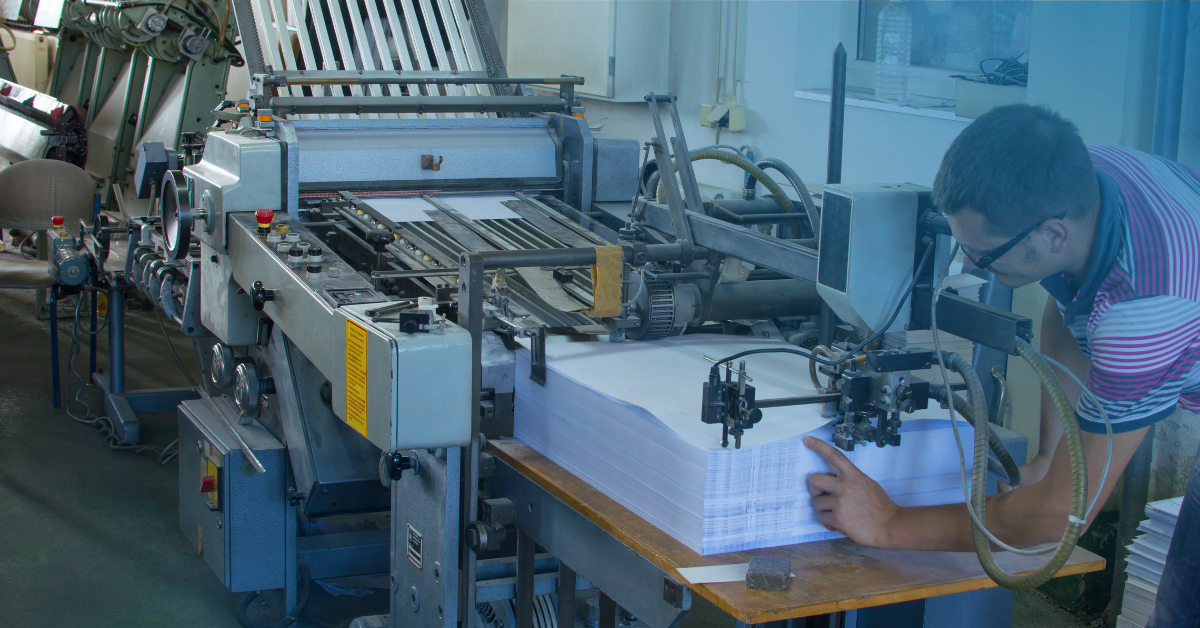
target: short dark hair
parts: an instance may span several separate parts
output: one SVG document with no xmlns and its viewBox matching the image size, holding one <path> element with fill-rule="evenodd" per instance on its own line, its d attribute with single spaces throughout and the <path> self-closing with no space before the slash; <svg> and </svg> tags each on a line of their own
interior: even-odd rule
<svg viewBox="0 0 1200 628">
<path fill-rule="evenodd" d="M 951 215 L 967 208 L 983 213 L 993 235 L 1013 235 L 1042 220 L 1062 214 L 1078 219 L 1086 217 L 1098 206 L 1099 184 L 1090 155 L 1075 125 L 1047 107 L 1020 104 L 997 107 L 975 120 L 953 142 L 944 157 L 934 183 L 932 201 L 943 212 Z"/>
</svg>

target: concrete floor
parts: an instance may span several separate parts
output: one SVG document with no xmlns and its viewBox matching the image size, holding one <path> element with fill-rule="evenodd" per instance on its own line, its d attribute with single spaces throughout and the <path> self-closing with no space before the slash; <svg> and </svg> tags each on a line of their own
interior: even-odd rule
<svg viewBox="0 0 1200 628">
<path fill-rule="evenodd" d="M 0 290 L 0 626 L 43 626 L 236 628 L 235 607 L 242 596 L 226 591 L 178 530 L 176 463 L 160 466 L 156 453 L 138 455 L 110 450 L 95 428 L 72 421 L 64 409 L 51 408 L 48 323 L 33 320 L 33 292 Z M 188 385 L 166 348 L 153 313 L 134 311 L 128 315 L 126 350 L 128 355 L 127 380 L 130 389 Z M 302 626 L 346 626 L 355 615 L 387 612 L 387 596 L 378 593 L 365 599 L 332 598 L 314 586 L 314 599 Z M 1036 593 L 1018 594 L 1013 626 L 1017 628 L 1053 627 L 1084 628 L 1074 618 Z M 161 448 L 176 438 L 175 414 L 142 416 L 144 443 Z M 700 598 L 682 628 L 731 628 L 732 618 Z M 62 374 L 66 383 L 71 319 L 60 319 Z M 196 377 L 189 341 L 175 336 L 176 349 Z M 80 333 L 83 345 L 76 367 L 86 378 L 87 361 L 86 336 Z M 106 364 L 106 337 L 101 336 L 99 365 Z M 81 397 L 95 407 L 95 392 L 88 388 Z M 72 411 L 82 415 L 82 406 L 74 405 Z M 79 385 L 71 381 L 72 396 Z"/>
</svg>

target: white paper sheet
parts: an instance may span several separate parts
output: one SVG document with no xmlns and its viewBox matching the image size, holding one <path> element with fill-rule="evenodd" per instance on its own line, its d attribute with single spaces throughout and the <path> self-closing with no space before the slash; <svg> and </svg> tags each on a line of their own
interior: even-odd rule
<svg viewBox="0 0 1200 628">
<path fill-rule="evenodd" d="M 460 195 L 458 196 L 438 196 L 439 199 L 472 220 L 516 219 L 521 217 L 501 204 L 506 201 L 518 200 L 514 195 Z M 393 222 L 429 222 L 434 220 L 424 212 L 439 209 L 421 197 L 411 196 L 399 197 L 367 197 L 361 198 L 365 203 Z"/>
</svg>

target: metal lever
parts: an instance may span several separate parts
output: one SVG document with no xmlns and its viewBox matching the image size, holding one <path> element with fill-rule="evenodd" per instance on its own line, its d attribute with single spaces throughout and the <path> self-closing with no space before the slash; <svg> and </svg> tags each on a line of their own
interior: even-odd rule
<svg viewBox="0 0 1200 628">
<path fill-rule="evenodd" d="M 241 451 L 257 472 L 266 474 L 266 470 L 239 433 L 225 416 L 225 415 L 213 402 L 210 396 L 200 387 L 194 388 L 212 411 L 218 416 L 238 442 Z"/>
<path fill-rule="evenodd" d="M 678 239 L 692 241 L 690 225 L 686 218 L 683 202 L 679 195 L 678 181 L 676 177 L 676 169 L 669 150 L 659 111 L 659 103 L 664 102 L 669 103 L 673 115 L 677 115 L 674 104 L 674 95 L 669 93 L 665 96 L 651 93 L 644 98 L 649 103 L 657 138 L 652 142 L 674 228 Z M 698 189 L 694 203 L 690 190 L 684 189 L 693 210 L 700 209 Z M 677 156 L 680 149 L 686 151 L 686 142 L 677 137 L 675 147 Z M 685 153 L 686 167 L 691 172 L 690 156 Z M 682 171 L 684 164 L 679 164 L 680 177 L 687 181 L 686 176 Z M 677 136 L 682 134 L 677 130 Z"/>
</svg>

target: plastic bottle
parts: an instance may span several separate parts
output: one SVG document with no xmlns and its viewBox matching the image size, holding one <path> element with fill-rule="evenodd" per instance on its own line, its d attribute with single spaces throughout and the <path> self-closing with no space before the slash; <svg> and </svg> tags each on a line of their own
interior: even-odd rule
<svg viewBox="0 0 1200 628">
<path fill-rule="evenodd" d="M 945 28 L 945 57 L 940 66 L 948 69 L 976 73 L 980 71 L 979 64 L 984 55 L 982 48 L 984 37 L 984 24 L 978 8 L 974 3 L 956 4 L 950 13 Z"/>
<path fill-rule="evenodd" d="M 878 15 L 877 30 L 875 76 L 875 96 L 880 99 L 903 102 L 907 100 L 908 94 L 912 41 L 912 17 L 908 9 L 901 0 L 890 0 Z"/>
</svg>

